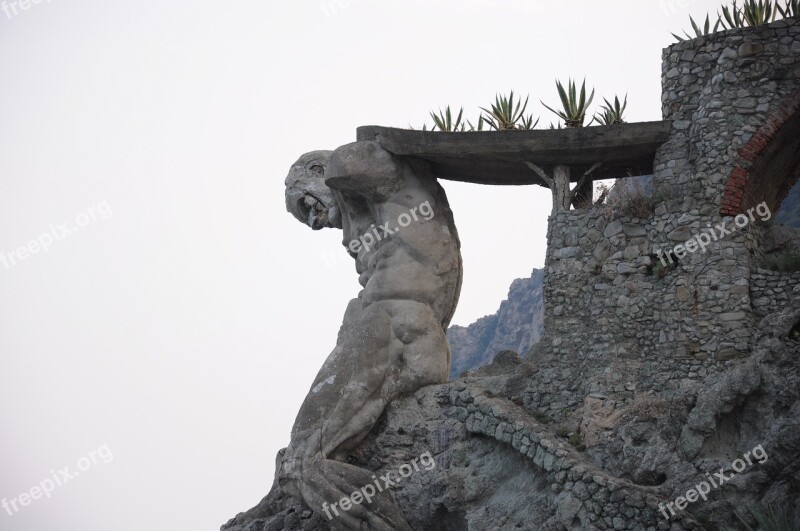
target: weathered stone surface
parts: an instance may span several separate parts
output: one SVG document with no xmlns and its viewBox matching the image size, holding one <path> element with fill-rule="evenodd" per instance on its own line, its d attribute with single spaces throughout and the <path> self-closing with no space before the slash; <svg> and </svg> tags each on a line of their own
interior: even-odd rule
<svg viewBox="0 0 800 531">
<path fill-rule="evenodd" d="M 608 211 L 605 205 L 558 213 L 550 218 L 544 287 L 545 335 L 521 361 L 510 353 L 459 380 L 427 387 L 390 403 L 364 439 L 345 453 L 354 467 L 381 475 L 430 450 L 436 461 L 435 470 L 416 473 L 392 491 L 394 501 L 413 529 L 699 529 L 698 519 L 721 529 L 739 525 L 733 510 L 767 501 L 782 507 L 798 507 L 796 462 L 800 449 L 800 342 L 796 336 L 800 320 L 800 274 L 762 270 L 762 258 L 794 243 L 792 237 L 772 236 L 758 223 L 711 241 L 706 248 L 677 259 L 666 251 L 733 219 L 721 217 L 721 199 L 737 167 L 752 168 L 745 159 L 771 119 L 786 113 L 791 95 L 798 93 L 796 45 L 800 37 L 798 20 L 756 28 L 735 29 L 671 46 L 664 51 L 662 112 L 674 126 L 653 161 L 653 189 L 659 204 L 644 216 Z M 322 529 L 331 524 L 277 484 L 263 504 L 231 523 L 232 529 Z M 770 460 L 750 466 L 728 486 L 715 490 L 710 500 L 691 503 L 679 519 L 665 520 L 658 509 L 758 445 L 762 445 Z M 319 224 L 333 223 L 335 212 L 318 210 L 312 217 Z"/>
<path fill-rule="evenodd" d="M 451 350 L 451 365 L 450 378 L 457 378 L 461 373 L 489 364 L 497 353 L 506 350 L 518 352 L 527 352 L 531 346 L 539 341 L 542 335 L 544 314 L 543 303 L 543 270 L 534 270 L 530 278 L 515 280 L 509 290 L 508 298 L 502 302 L 498 311 L 494 314 L 480 319 L 468 327 L 452 326 L 446 331 Z"/>
<path fill-rule="evenodd" d="M 622 223 L 618 220 L 614 220 L 606 226 L 604 233 L 604 237 L 609 238 L 615 236 L 621 233 L 623 229 Z"/>
<path fill-rule="evenodd" d="M 568 493 L 562 493 L 557 500 L 557 515 L 559 522 L 565 526 L 570 526 L 581 509 L 582 505 L 581 501 Z"/>
<path fill-rule="evenodd" d="M 759 42 L 754 42 L 750 43 L 744 43 L 738 47 L 738 57 L 748 57 L 759 54 L 764 50 L 764 46 Z"/>
<path fill-rule="evenodd" d="M 333 492 L 354 492 L 370 481 L 371 471 L 344 463 L 342 457 L 349 449 L 349 441 L 362 439 L 374 426 L 388 402 L 426 386 L 448 380 L 449 349 L 444 330 L 454 313 L 462 281 L 460 245 L 446 196 L 428 168 L 396 157 L 373 142 L 365 141 L 343 146 L 333 152 L 310 152 L 299 159 L 286 178 L 286 210 L 313 229 L 345 227 L 344 243 L 355 259 L 363 290 L 348 306 L 337 345 L 316 377 L 295 421 L 291 441 L 278 465 L 276 476 L 284 491 L 307 504 L 316 514 L 321 514 Z M 409 529 L 401 512 L 388 492 L 379 492 L 371 503 L 356 504 L 337 519 L 336 526 L 353 527 L 367 521 L 372 529 Z M 424 353 L 418 356 L 403 355 L 408 350 Z M 408 205 L 408 209 L 398 209 L 396 205 Z M 380 226 L 384 235 L 372 230 Z"/>
<path fill-rule="evenodd" d="M 598 127 L 506 131 L 502 136 L 490 131 L 443 134 L 437 132 L 409 130 L 371 126 L 359 127 L 357 134 L 358 141 L 377 141 L 386 150 L 396 155 L 420 158 L 430 163 L 438 178 L 486 184 L 507 185 L 536 184 L 547 186 L 546 182 L 527 166 L 525 162 L 532 162 L 540 166 L 567 165 L 574 168 L 573 182 L 597 162 L 604 162 L 592 174 L 595 179 L 626 178 L 635 170 L 644 175 L 651 174 L 653 159 L 657 149 L 668 137 L 671 126 L 669 121 L 635 123 Z"/>
<path fill-rule="evenodd" d="M 693 236 L 691 228 L 687 226 L 683 226 L 676 229 L 670 232 L 667 236 L 668 239 L 674 242 L 684 242 Z"/>
</svg>

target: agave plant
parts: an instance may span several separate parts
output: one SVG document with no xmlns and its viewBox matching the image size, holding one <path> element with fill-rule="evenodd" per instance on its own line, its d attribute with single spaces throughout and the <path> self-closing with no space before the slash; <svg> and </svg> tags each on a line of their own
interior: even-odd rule
<svg viewBox="0 0 800 531">
<path fill-rule="evenodd" d="M 546 108 L 560 117 L 564 121 L 567 128 L 582 127 L 585 119 L 586 112 L 594 97 L 594 89 L 588 99 L 586 99 L 585 82 L 584 79 L 579 98 L 576 94 L 576 85 L 574 81 L 570 79 L 568 85 L 569 92 L 566 92 L 561 82 L 557 80 L 556 83 L 563 109 L 558 111 L 541 102 Z"/>
<path fill-rule="evenodd" d="M 604 104 L 601 108 L 602 113 L 598 116 L 597 114 L 593 120 L 598 122 L 601 125 L 612 125 L 624 123 L 624 113 L 627 106 L 627 93 L 621 106 L 617 96 L 615 96 L 613 106 L 609 101 L 604 98 Z"/>
<path fill-rule="evenodd" d="M 743 4 L 743 15 L 749 26 L 758 26 L 769 23 L 774 21 L 778 13 L 778 1 L 768 0 L 745 0 Z"/>
<path fill-rule="evenodd" d="M 784 8 L 777 4 L 777 9 L 784 18 L 796 17 L 800 16 L 800 0 L 786 0 L 786 5 Z"/>
<path fill-rule="evenodd" d="M 438 129 L 443 132 L 448 132 L 465 131 L 466 124 L 462 122 L 463 110 L 463 106 L 460 110 L 454 122 L 449 104 L 444 112 L 440 109 L 438 115 L 433 112 L 429 112 L 434 122 L 433 130 Z"/>
<path fill-rule="evenodd" d="M 497 94 L 495 102 L 492 106 L 491 110 L 481 107 L 483 113 L 483 119 L 490 128 L 497 130 L 512 130 L 518 128 L 518 124 L 523 118 L 528 102 L 529 97 L 525 100 L 524 104 L 518 100 L 515 107 L 514 94 L 512 90 L 508 97 Z"/>
<path fill-rule="evenodd" d="M 711 29 L 709 16 L 707 15 L 705 23 L 702 27 L 697 25 L 690 15 L 690 19 L 695 34 L 694 38 L 685 31 L 686 39 L 674 33 L 671 34 L 679 41 L 684 41 L 688 39 L 692 39 L 711 34 L 716 33 L 722 23 L 721 17 L 718 18 L 712 30 L 712 27 Z"/>
<path fill-rule="evenodd" d="M 749 507 L 747 508 L 758 524 L 756 528 L 751 527 L 739 513 L 735 512 L 736 516 L 744 524 L 748 531 L 755 531 L 756 529 L 760 531 L 792 531 L 800 529 L 800 519 L 795 511 L 790 508 L 780 508 L 776 510 L 771 506 L 757 508 Z"/>
<path fill-rule="evenodd" d="M 738 7 L 737 0 L 733 0 L 733 7 L 725 6 L 722 7 L 722 17 L 725 17 L 722 26 L 726 29 L 734 28 L 753 27 L 760 26 L 774 21 L 778 12 L 777 5 L 773 0 L 743 0 L 743 7 Z"/>
<path fill-rule="evenodd" d="M 518 127 L 519 129 L 528 130 L 533 130 L 538 124 L 541 118 L 537 118 L 534 122 L 532 114 L 525 117 L 523 117 Z"/>
<path fill-rule="evenodd" d="M 478 120 L 477 125 L 478 123 L 477 127 L 472 124 L 468 119 L 467 123 L 469 127 L 469 131 L 483 131 L 484 127 L 483 127 L 485 122 L 484 117 L 481 115 Z"/>
</svg>

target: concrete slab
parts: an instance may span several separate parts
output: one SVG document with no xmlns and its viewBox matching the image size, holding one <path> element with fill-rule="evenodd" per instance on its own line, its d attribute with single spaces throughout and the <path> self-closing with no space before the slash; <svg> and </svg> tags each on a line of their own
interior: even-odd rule
<svg viewBox="0 0 800 531">
<path fill-rule="evenodd" d="M 594 163 L 604 162 L 592 175 L 594 180 L 653 174 L 654 153 L 668 138 L 671 127 L 670 120 L 555 130 L 462 132 L 451 133 L 398 129 L 375 126 L 360 127 L 357 131 L 357 140 L 376 140 L 387 150 L 397 155 L 418 157 L 430 162 L 437 176 L 443 179 L 494 185 L 535 185 L 547 186 L 524 162 L 528 161 L 546 169 L 558 164 L 570 165 L 573 180 L 577 181 Z"/>
</svg>

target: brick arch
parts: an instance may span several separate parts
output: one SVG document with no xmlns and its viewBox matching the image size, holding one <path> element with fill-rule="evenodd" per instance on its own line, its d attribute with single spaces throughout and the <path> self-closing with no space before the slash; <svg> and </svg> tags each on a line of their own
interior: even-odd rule
<svg viewBox="0 0 800 531">
<path fill-rule="evenodd" d="M 748 208 L 765 201 L 774 214 L 800 175 L 800 91 L 794 95 L 784 100 L 739 152 L 734 168 L 726 184 L 721 207 L 721 215 L 732 216 L 742 213 Z"/>
</svg>

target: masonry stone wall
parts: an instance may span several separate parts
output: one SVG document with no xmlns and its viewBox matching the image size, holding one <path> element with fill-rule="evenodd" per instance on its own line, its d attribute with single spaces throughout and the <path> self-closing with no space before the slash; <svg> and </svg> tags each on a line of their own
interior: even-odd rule
<svg viewBox="0 0 800 531">
<path fill-rule="evenodd" d="M 758 270 L 751 275 L 751 294 L 754 312 L 757 317 L 763 317 L 786 308 L 800 309 L 800 272 L 786 273 L 764 270 Z"/>
<path fill-rule="evenodd" d="M 782 197 L 757 191 L 777 185 L 791 187 L 796 177 L 772 174 L 768 183 L 753 182 L 762 176 L 746 174 L 795 115 L 800 98 L 800 21 L 791 18 L 762 27 L 728 31 L 672 45 L 663 52 L 663 117 L 673 123 L 669 139 L 658 151 L 654 166 L 654 213 L 645 219 L 628 218 L 608 207 L 594 207 L 555 214 L 549 220 L 547 257 L 544 282 L 545 338 L 535 352 L 544 367 L 536 386 L 531 387 L 527 407 L 554 412 L 579 406 L 588 392 L 628 401 L 638 392 L 676 384 L 684 379 L 700 379 L 723 368 L 728 361 L 748 357 L 752 350 L 753 328 L 763 315 L 764 297 L 772 297 L 772 306 L 797 298 L 796 279 L 758 270 L 759 219 L 752 210 L 745 226 L 737 227 L 734 216 L 764 199 L 775 212 Z M 718 237 L 705 248 L 663 265 L 659 255 L 701 233 L 713 231 Z M 731 233 L 721 236 L 717 227 L 722 224 Z"/>
</svg>

